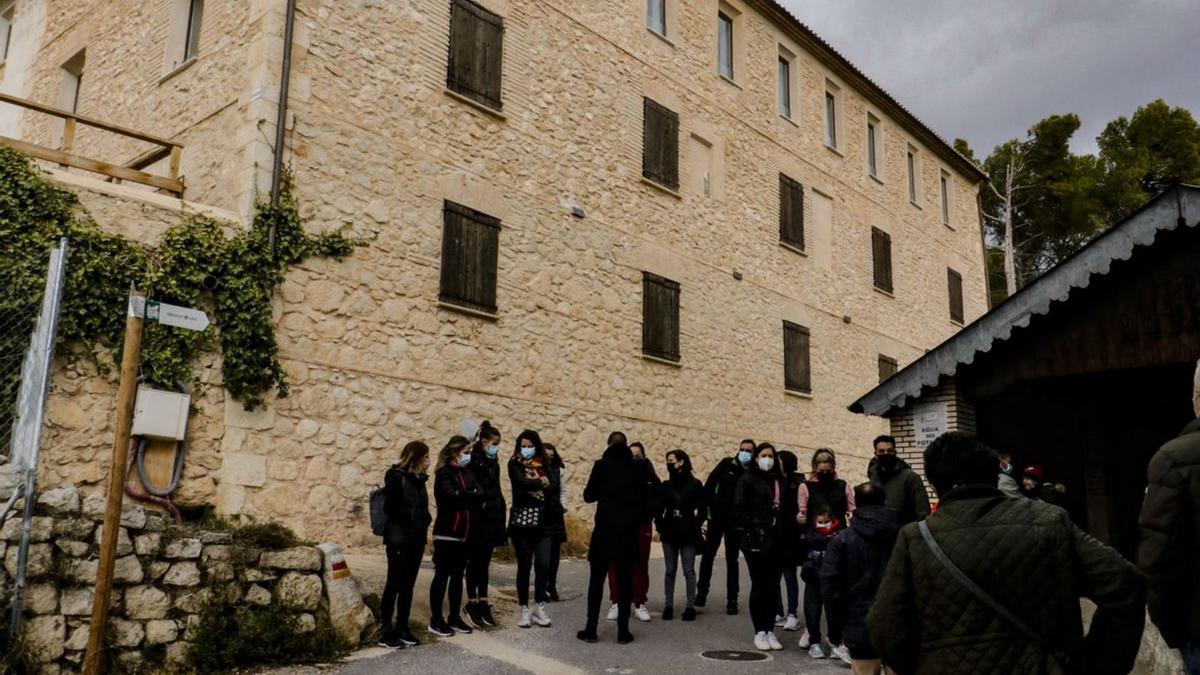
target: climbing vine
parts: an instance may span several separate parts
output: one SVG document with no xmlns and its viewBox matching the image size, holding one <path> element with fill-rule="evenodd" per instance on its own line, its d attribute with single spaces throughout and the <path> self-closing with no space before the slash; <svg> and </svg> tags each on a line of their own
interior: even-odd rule
<svg viewBox="0 0 1200 675">
<path fill-rule="evenodd" d="M 23 325 L 25 330 L 6 330 L 0 337 L 0 355 L 23 354 L 37 311 L 30 312 L 28 297 L 39 297 L 44 283 L 46 251 L 62 237 L 69 238 L 68 266 L 58 334 L 59 345 L 80 344 L 85 354 L 103 367 L 106 354 L 119 361 L 128 291 L 133 283 L 149 298 L 173 304 L 205 308 L 214 325 L 201 332 L 176 329 L 149 322 L 144 332 L 141 371 L 147 381 L 164 387 L 192 380 L 191 363 L 200 352 L 220 343 L 224 388 L 248 409 L 256 408 L 273 388 L 280 397 L 288 395 L 288 384 L 280 363 L 273 328 L 271 298 L 287 269 L 314 255 L 343 259 L 357 243 L 337 232 L 311 236 L 303 230 L 289 175 L 277 206 L 259 202 L 251 227 L 229 234 L 212 218 L 190 217 L 170 227 L 155 247 L 104 231 L 79 208 L 76 195 L 44 179 L 29 159 L 9 149 L 0 148 L 0 269 L 8 285 L 0 294 L 0 326 Z M 20 373 L 8 363 L 0 364 L 0 394 L 11 402 Z"/>
</svg>

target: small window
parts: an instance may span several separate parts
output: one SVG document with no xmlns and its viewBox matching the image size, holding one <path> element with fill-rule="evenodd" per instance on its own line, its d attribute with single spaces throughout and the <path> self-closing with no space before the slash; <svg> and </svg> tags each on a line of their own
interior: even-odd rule
<svg viewBox="0 0 1200 675">
<path fill-rule="evenodd" d="M 867 162 L 869 175 L 877 178 L 879 177 L 878 166 L 879 144 L 878 131 L 878 119 L 871 115 L 868 115 L 867 128 L 867 144 L 866 148 L 867 154 Z"/>
<path fill-rule="evenodd" d="M 204 0 L 190 0 L 190 5 L 188 13 L 188 20 L 185 34 L 186 38 L 184 53 L 184 61 L 188 60 L 197 56 L 199 51 L 199 42 L 204 6 Z"/>
<path fill-rule="evenodd" d="M 680 293 L 680 284 L 676 282 L 644 271 L 643 276 L 643 354 L 650 356 L 675 362 L 680 361 L 679 335 Z"/>
<path fill-rule="evenodd" d="M 907 152 L 906 160 L 907 162 L 907 177 L 908 193 L 910 202 L 917 203 L 916 151 L 910 146 Z"/>
<path fill-rule="evenodd" d="M 447 87 L 451 90 L 481 104 L 497 110 L 502 109 L 502 81 L 503 19 L 470 0 L 452 0 L 451 11 Z"/>
<path fill-rule="evenodd" d="M 733 63 L 733 20 L 723 12 L 719 12 L 718 17 L 718 68 L 721 75 L 732 80 L 734 76 Z"/>
<path fill-rule="evenodd" d="M 792 115 L 791 106 L 790 75 L 790 61 L 782 55 L 778 58 L 777 86 L 778 88 L 778 104 L 779 114 L 790 119 Z"/>
<path fill-rule="evenodd" d="M 810 334 L 808 328 L 787 321 L 783 321 L 785 389 L 790 391 L 808 394 L 812 392 L 811 375 L 810 348 Z"/>
<path fill-rule="evenodd" d="M 679 188 L 678 171 L 678 136 L 679 122 L 677 113 L 666 108 L 648 98 L 644 98 L 643 155 L 643 177 L 673 190 Z"/>
<path fill-rule="evenodd" d="M 4 62 L 8 56 L 12 35 L 12 29 L 15 16 L 15 4 L 11 3 L 5 4 L 0 2 L 0 62 Z"/>
<path fill-rule="evenodd" d="M 898 363 L 896 359 L 880 354 L 878 357 L 879 382 L 882 383 L 894 375 L 898 372 Z"/>
<path fill-rule="evenodd" d="M 453 202 L 445 201 L 443 213 L 444 219 L 439 301 L 494 315 L 497 310 L 496 304 L 498 240 L 501 225 L 500 220 Z"/>
<path fill-rule="evenodd" d="M 63 64 L 61 68 L 61 75 L 59 99 L 59 108 L 73 113 L 78 112 L 82 91 L 82 78 L 86 62 L 86 50 L 81 50 Z M 66 119 L 58 118 L 55 123 L 58 147 L 64 151 L 71 151 L 74 139 L 67 135 Z"/>
<path fill-rule="evenodd" d="M 804 200 L 803 187 L 796 181 L 781 173 L 780 178 L 780 209 L 779 214 L 780 242 L 803 251 L 805 247 L 804 224 Z"/>
<path fill-rule="evenodd" d="M 951 320 L 959 324 L 964 324 L 964 308 L 962 278 L 961 274 L 952 269 L 948 269 L 948 280 L 949 308 Z"/>
<path fill-rule="evenodd" d="M 647 27 L 659 34 L 665 36 L 666 34 L 666 0 L 647 0 L 647 6 L 646 23 Z"/>
<path fill-rule="evenodd" d="M 827 91 L 825 97 L 826 143 L 832 147 L 837 147 L 836 114 L 836 96 L 831 92 Z"/>
<path fill-rule="evenodd" d="M 877 227 L 872 227 L 873 275 L 875 287 L 889 293 L 893 293 L 892 254 L 892 245 L 890 235 Z"/>
<path fill-rule="evenodd" d="M 941 205 L 943 224 L 950 227 L 949 187 L 949 177 L 947 173 L 943 171 L 940 175 L 940 187 Z"/>
</svg>

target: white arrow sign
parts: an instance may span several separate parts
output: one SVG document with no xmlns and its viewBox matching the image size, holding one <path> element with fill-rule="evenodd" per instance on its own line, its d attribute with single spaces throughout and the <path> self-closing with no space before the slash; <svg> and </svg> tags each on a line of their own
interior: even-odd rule
<svg viewBox="0 0 1200 675">
<path fill-rule="evenodd" d="M 155 321 L 161 324 L 190 330 L 201 331 L 208 327 L 209 320 L 205 312 L 196 309 L 178 306 L 148 300 L 145 304 L 145 319 L 149 321 Z"/>
</svg>

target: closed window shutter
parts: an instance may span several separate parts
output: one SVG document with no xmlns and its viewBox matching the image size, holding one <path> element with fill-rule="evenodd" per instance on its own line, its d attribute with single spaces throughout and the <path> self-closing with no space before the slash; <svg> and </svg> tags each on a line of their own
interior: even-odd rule
<svg viewBox="0 0 1200 675">
<path fill-rule="evenodd" d="M 676 362 L 680 360 L 679 337 L 680 284 L 676 282 L 644 271 L 643 282 L 643 353 L 652 356 Z"/>
<path fill-rule="evenodd" d="M 958 323 L 964 323 L 964 312 L 962 278 L 961 274 L 952 269 L 948 269 L 948 280 L 949 302 L 950 315 L 952 320 Z"/>
<path fill-rule="evenodd" d="M 503 18 L 468 0 L 451 0 L 450 41 L 447 80 L 448 88 L 475 101 L 498 110 L 502 108 L 501 82 L 502 78 Z"/>
<path fill-rule="evenodd" d="M 499 220 L 455 203 L 446 201 L 444 205 L 444 220 L 439 299 L 448 303 L 488 313 L 497 313 L 496 298 Z"/>
<path fill-rule="evenodd" d="M 644 103 L 643 154 L 643 177 L 674 190 L 678 190 L 678 133 L 679 123 L 678 114 L 645 97 Z"/>
<path fill-rule="evenodd" d="M 876 287 L 889 293 L 893 292 L 892 256 L 890 235 L 878 228 L 872 227 L 872 234 L 873 266 L 874 283 Z"/>
<path fill-rule="evenodd" d="M 898 372 L 898 364 L 897 360 L 887 356 L 879 355 L 878 359 L 879 381 L 881 383 L 893 376 Z"/>
<path fill-rule="evenodd" d="M 804 199 L 803 188 L 799 183 L 780 173 L 780 240 L 801 250 L 805 249 L 804 216 L 803 203 Z"/>
<path fill-rule="evenodd" d="M 790 391 L 805 393 L 811 393 L 810 336 L 809 329 L 791 322 L 783 321 L 785 365 L 785 388 Z"/>
</svg>

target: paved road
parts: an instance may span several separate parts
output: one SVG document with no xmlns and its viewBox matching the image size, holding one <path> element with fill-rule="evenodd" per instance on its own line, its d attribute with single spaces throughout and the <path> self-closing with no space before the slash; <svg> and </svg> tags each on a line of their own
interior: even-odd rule
<svg viewBox="0 0 1200 675">
<path fill-rule="evenodd" d="M 574 633 L 582 627 L 585 612 L 586 562 L 577 560 L 563 561 L 559 583 L 562 602 L 546 605 L 553 625 L 547 628 L 518 629 L 515 602 L 502 603 L 501 628 L 437 641 L 401 651 L 371 649 L 360 651 L 341 664 L 316 668 L 294 668 L 275 671 L 276 675 L 407 673 L 450 673 L 460 675 L 531 672 L 539 675 L 587 673 L 694 675 L 701 673 L 757 674 L 792 673 L 849 673 L 849 669 L 836 660 L 814 660 L 795 646 L 800 633 L 777 631 L 787 649 L 772 653 L 767 661 L 736 663 L 709 660 L 699 655 L 706 650 L 735 649 L 753 651 L 753 635 L 747 608 L 749 582 L 743 564 L 741 614 L 728 617 L 724 612 L 725 601 L 723 560 L 719 560 L 713 577 L 722 581 L 710 594 L 708 606 L 694 623 L 661 620 L 659 614 L 662 604 L 662 560 L 651 560 L 651 623 L 633 622 L 634 644 L 626 646 L 615 644 L 615 622 L 601 621 L 600 644 L 590 645 L 577 640 Z M 514 593 L 515 566 L 508 564 L 494 565 L 492 583 L 506 595 Z M 677 580 L 676 616 L 682 608 L 682 576 Z M 418 593 L 427 592 L 427 586 L 418 581 Z"/>
</svg>

